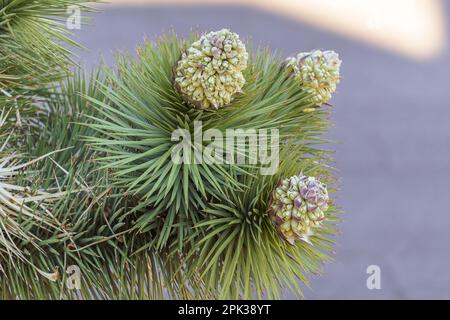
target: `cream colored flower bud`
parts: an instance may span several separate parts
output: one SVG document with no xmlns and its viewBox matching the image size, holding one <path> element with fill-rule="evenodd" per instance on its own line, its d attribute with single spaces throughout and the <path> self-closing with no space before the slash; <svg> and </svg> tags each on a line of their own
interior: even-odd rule
<svg viewBox="0 0 450 320">
<path fill-rule="evenodd" d="M 223 107 L 231 103 L 235 96 L 242 93 L 242 88 L 245 84 L 245 80 L 242 72 L 246 69 L 248 60 L 248 54 L 243 43 L 240 40 L 238 35 L 229 31 L 227 28 L 216 32 L 211 32 L 203 36 L 190 47 L 182 56 L 175 71 L 175 86 L 185 101 L 196 108 L 203 109 L 215 108 L 216 109 Z M 194 85 L 195 90 L 188 90 L 190 85 Z"/>
<path fill-rule="evenodd" d="M 270 206 L 269 207 L 272 220 L 282 238 L 293 245 L 298 241 L 303 240 L 307 241 L 309 236 L 313 233 L 313 229 L 320 228 L 325 218 L 325 212 L 328 208 L 329 201 L 327 187 L 315 178 L 301 175 L 302 176 L 294 176 L 288 179 L 284 179 L 273 192 Z"/>
</svg>

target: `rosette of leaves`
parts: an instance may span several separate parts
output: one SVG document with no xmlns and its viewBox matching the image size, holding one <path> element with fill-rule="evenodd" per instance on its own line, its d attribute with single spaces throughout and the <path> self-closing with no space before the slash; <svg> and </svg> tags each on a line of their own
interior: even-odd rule
<svg viewBox="0 0 450 320">
<path fill-rule="evenodd" d="M 284 176 L 293 175 L 299 167 L 303 169 L 305 174 L 319 176 L 332 185 L 335 181 L 330 167 L 317 165 L 317 161 L 304 156 L 302 145 L 283 147 L 280 154 L 280 171 L 275 176 L 262 176 L 256 171 L 251 175 L 242 176 L 242 183 L 252 187 L 241 191 L 231 191 L 223 196 L 219 201 L 212 201 L 204 211 L 203 219 L 196 226 L 191 236 L 197 240 L 187 257 L 186 264 L 189 271 L 199 273 L 209 290 L 219 290 L 219 297 L 225 299 L 242 299 L 259 298 L 280 299 L 288 290 L 298 297 L 303 297 L 303 286 L 310 287 L 309 274 L 322 274 L 322 265 L 333 260 L 331 256 L 334 243 L 333 238 L 337 233 L 336 225 L 339 221 L 339 211 L 332 202 L 326 212 L 326 219 L 310 238 L 308 242 L 300 241 L 293 246 L 280 237 L 270 218 L 270 200 L 273 189 Z"/>
<path fill-rule="evenodd" d="M 108 169 L 112 172 L 113 184 L 126 190 L 127 194 L 138 197 L 139 202 L 135 210 L 145 210 L 146 213 L 137 219 L 136 225 L 143 233 L 155 229 L 154 247 L 160 249 L 169 244 L 174 244 L 180 251 L 187 244 L 186 237 L 189 231 L 198 220 L 197 212 L 205 206 L 207 200 L 224 192 L 224 187 L 242 188 L 236 181 L 228 165 L 213 165 L 185 163 L 177 164 L 172 159 L 172 154 L 180 141 L 172 141 L 172 133 L 179 129 L 184 129 L 193 137 L 195 133 L 194 121 L 202 121 L 206 131 L 209 120 L 201 110 L 196 110 L 185 104 L 173 85 L 173 68 L 176 64 L 182 51 L 188 44 L 174 36 L 162 38 L 156 43 L 147 42 L 143 47 L 138 48 L 139 58 L 135 58 L 130 55 L 119 55 L 117 62 L 118 73 L 106 69 L 107 80 L 101 90 L 108 100 L 107 104 L 88 97 L 98 112 L 89 125 L 96 132 L 87 138 L 87 142 L 97 151 L 104 155 L 97 159 L 100 168 Z M 192 143 L 191 150 L 198 150 L 203 146 Z"/>
</svg>

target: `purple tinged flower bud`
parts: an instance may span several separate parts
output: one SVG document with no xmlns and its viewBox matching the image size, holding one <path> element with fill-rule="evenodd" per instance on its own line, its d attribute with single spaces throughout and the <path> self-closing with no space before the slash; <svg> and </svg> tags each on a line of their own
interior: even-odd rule
<svg viewBox="0 0 450 320">
<path fill-rule="evenodd" d="M 270 214 L 275 225 L 281 237 L 294 246 L 297 241 L 309 241 L 309 236 L 313 235 L 313 229 L 320 228 L 325 218 L 325 212 L 328 208 L 329 197 L 326 185 L 323 184 L 314 177 L 300 175 L 285 179 L 279 184 L 273 192 L 270 208 Z"/>
</svg>

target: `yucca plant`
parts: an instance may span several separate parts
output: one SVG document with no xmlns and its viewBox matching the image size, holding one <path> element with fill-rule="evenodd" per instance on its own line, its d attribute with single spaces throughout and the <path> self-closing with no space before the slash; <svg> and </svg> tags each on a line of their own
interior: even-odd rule
<svg viewBox="0 0 450 320">
<path fill-rule="evenodd" d="M 41 58 L 48 68 L 48 81 L 41 82 L 38 75 L 29 72 L 29 82 L 15 81 L 15 92 L 24 91 L 33 82 L 42 85 L 43 104 L 27 111 L 39 117 L 23 126 L 18 124 L 14 99 L 5 104 L 1 114 L 0 193 L 0 213 L 4 212 L 0 227 L 0 297 L 30 299 L 123 299 L 280 298 L 285 288 L 302 297 L 302 285 L 309 285 L 308 274 L 321 272 L 321 265 L 330 259 L 339 211 L 332 201 L 336 179 L 330 165 L 332 152 L 324 148 L 327 142 L 322 136 L 329 128 L 329 107 L 325 106 L 339 81 L 340 60 L 335 53 L 316 51 L 285 60 L 266 49 L 253 49 L 236 34 L 225 29 L 182 39 L 171 33 L 137 48 L 137 56 L 118 53 L 115 68 L 102 67 L 87 76 L 81 69 L 61 79 L 62 65 L 51 65 L 69 57 L 66 52 L 55 49 L 62 59 L 53 60 L 44 54 Z M 80 282 L 75 288 L 67 284 L 73 266 L 80 271 Z M 253 153 L 255 144 L 273 147 L 263 153 Z M 49 1 L 56 6 L 76 1 Z M 62 38 L 57 26 L 47 25 Z M 55 9 L 41 14 L 63 13 Z M 230 132 L 242 134 L 228 138 Z"/>
</svg>

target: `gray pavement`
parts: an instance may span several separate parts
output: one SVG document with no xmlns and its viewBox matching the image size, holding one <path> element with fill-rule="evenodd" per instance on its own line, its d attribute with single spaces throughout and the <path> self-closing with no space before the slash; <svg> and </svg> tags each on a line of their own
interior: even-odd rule
<svg viewBox="0 0 450 320">
<path fill-rule="evenodd" d="M 338 196 L 338 203 L 345 209 L 344 222 L 340 225 L 343 235 L 339 237 L 335 263 L 325 265 L 325 275 L 312 280 L 312 290 L 305 288 L 306 299 L 386 299 L 450 298 L 450 54 L 448 50 L 436 60 L 421 63 L 403 58 L 330 33 L 324 32 L 297 22 L 256 10 L 233 7 L 178 7 L 114 8 L 110 7 L 100 14 L 95 14 L 93 26 L 77 31 L 78 40 L 91 51 L 80 53 L 80 60 L 90 68 L 98 63 L 100 53 L 108 63 L 112 63 L 112 50 L 133 50 L 146 34 L 150 39 L 173 27 L 180 34 L 187 34 L 192 27 L 199 30 L 209 30 L 228 27 L 245 37 L 251 37 L 255 43 L 265 44 L 274 49 L 281 49 L 287 55 L 316 48 L 329 48 L 338 51 L 344 60 L 342 71 L 343 79 L 338 92 L 332 102 L 335 106 L 334 122 L 336 127 L 331 131 L 331 137 L 340 142 L 336 146 L 336 164 L 342 178 L 342 189 Z M 382 273 L 382 290 L 368 290 L 366 286 L 366 267 L 373 264 L 380 265 Z M 447 4 L 447 16 L 450 17 L 450 8 Z"/>
</svg>

